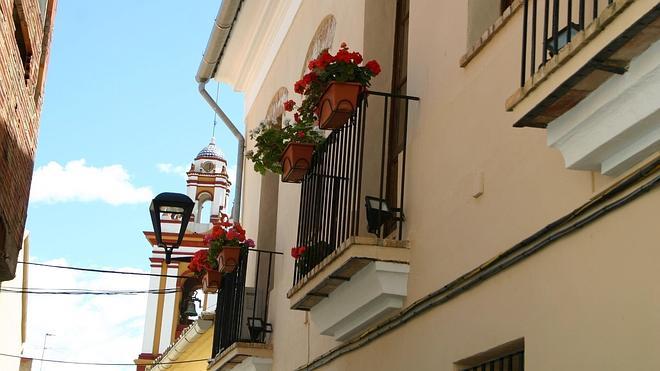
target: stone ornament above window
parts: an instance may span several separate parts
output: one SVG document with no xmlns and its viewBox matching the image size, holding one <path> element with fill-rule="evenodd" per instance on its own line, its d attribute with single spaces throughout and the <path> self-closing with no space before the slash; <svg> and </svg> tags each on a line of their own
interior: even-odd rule
<svg viewBox="0 0 660 371">
<path fill-rule="evenodd" d="M 272 98 L 266 113 L 265 121 L 266 121 L 272 124 L 276 124 L 281 125 L 281 118 L 284 113 L 284 103 L 288 98 L 288 89 L 284 87 L 280 87 L 276 92 Z"/>
<path fill-rule="evenodd" d="M 320 23 L 316 30 L 308 48 L 306 56 L 301 72 L 301 76 L 306 73 L 309 61 L 315 58 L 323 51 L 331 48 L 335 33 L 336 25 L 336 18 L 332 15 L 327 15 Z"/>
</svg>

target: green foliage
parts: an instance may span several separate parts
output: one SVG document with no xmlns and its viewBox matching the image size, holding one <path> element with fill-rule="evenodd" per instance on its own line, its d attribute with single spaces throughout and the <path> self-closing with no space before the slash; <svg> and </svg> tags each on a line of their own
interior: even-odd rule
<svg viewBox="0 0 660 371">
<path fill-rule="evenodd" d="M 247 152 L 246 157 L 254 163 L 254 170 L 262 174 L 268 171 L 278 174 L 282 173 L 280 159 L 286 146 L 289 142 L 308 143 L 318 145 L 325 139 L 319 130 L 311 123 L 296 123 L 292 125 L 287 121 L 282 128 L 263 122 L 256 128 L 250 131 L 250 139 L 255 140 L 255 149 Z"/>
</svg>

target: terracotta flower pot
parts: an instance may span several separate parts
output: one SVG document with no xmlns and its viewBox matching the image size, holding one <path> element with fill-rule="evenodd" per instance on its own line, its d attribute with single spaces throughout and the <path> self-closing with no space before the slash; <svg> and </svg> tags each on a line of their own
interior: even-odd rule
<svg viewBox="0 0 660 371">
<path fill-rule="evenodd" d="M 218 289 L 220 288 L 222 277 L 221 273 L 218 271 L 212 270 L 206 272 L 202 279 L 202 288 L 204 293 L 217 293 Z"/>
<path fill-rule="evenodd" d="M 344 126 L 353 114 L 357 106 L 359 96 L 363 89 L 362 85 L 358 83 L 346 82 L 331 82 L 324 93 L 321 97 L 318 104 L 319 114 L 319 128 L 327 130 L 339 129 Z"/>
<path fill-rule="evenodd" d="M 219 252 L 217 259 L 218 263 L 218 268 L 219 272 L 226 273 L 230 273 L 235 270 L 239 263 L 241 250 L 239 247 L 231 246 L 223 246 Z"/>
<path fill-rule="evenodd" d="M 296 183 L 301 182 L 310 167 L 315 145 L 306 143 L 298 143 L 290 142 L 286 147 L 280 159 L 283 171 L 282 176 L 282 181 L 285 182 Z"/>
</svg>

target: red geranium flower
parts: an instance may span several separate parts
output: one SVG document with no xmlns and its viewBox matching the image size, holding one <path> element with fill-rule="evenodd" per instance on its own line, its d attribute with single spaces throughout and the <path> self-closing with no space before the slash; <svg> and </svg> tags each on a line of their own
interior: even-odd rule
<svg viewBox="0 0 660 371">
<path fill-rule="evenodd" d="M 291 254 L 294 259 L 299 259 L 305 252 L 307 248 L 306 246 L 300 246 L 298 247 L 293 247 L 291 250 Z"/>
<path fill-rule="evenodd" d="M 374 76 L 378 75 L 381 71 L 381 67 L 380 66 L 376 60 L 372 60 L 368 62 L 367 62 L 365 66 Z"/>
<path fill-rule="evenodd" d="M 298 131 L 296 134 L 296 136 L 300 138 L 304 138 L 305 136 L 305 132 L 303 131 Z"/>
<path fill-rule="evenodd" d="M 311 60 L 310 60 L 308 64 L 308 69 L 311 70 L 312 70 L 318 66 L 319 61 L 315 59 Z"/>
<path fill-rule="evenodd" d="M 303 94 L 305 90 L 306 85 L 304 81 L 302 80 L 298 80 L 294 85 L 294 91 L 299 94 Z"/>
<path fill-rule="evenodd" d="M 352 53 L 351 54 L 351 58 L 353 63 L 358 64 L 362 63 L 363 59 L 362 55 L 358 52 L 354 52 Z"/>
<path fill-rule="evenodd" d="M 295 102 L 293 100 L 289 100 L 285 102 L 284 103 L 284 109 L 287 111 L 292 111 L 295 105 Z"/>
<path fill-rule="evenodd" d="M 312 82 L 317 80 L 318 76 L 315 72 L 311 72 L 303 76 L 303 82 L 306 84 L 304 85 L 308 85 Z"/>
<path fill-rule="evenodd" d="M 326 50 L 324 50 L 319 56 L 316 63 L 316 67 L 323 69 L 329 64 L 335 61 L 335 58 Z"/>
<path fill-rule="evenodd" d="M 335 56 L 335 59 L 340 62 L 351 63 L 352 53 L 348 52 L 348 49 L 340 49 Z"/>
</svg>

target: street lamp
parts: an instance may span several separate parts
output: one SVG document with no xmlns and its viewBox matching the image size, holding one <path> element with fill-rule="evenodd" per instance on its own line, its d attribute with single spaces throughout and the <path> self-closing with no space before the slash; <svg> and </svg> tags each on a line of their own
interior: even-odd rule
<svg viewBox="0 0 660 371">
<path fill-rule="evenodd" d="M 150 212 L 157 245 L 165 250 L 166 259 L 166 263 L 169 264 L 171 260 L 171 256 L 173 249 L 178 248 L 182 242 L 194 205 L 194 203 L 187 195 L 176 193 L 164 192 L 156 196 L 152 201 L 150 208 Z M 170 214 L 174 218 L 181 218 L 180 228 L 176 242 L 169 246 L 162 240 L 161 217 L 162 213 Z"/>
</svg>

